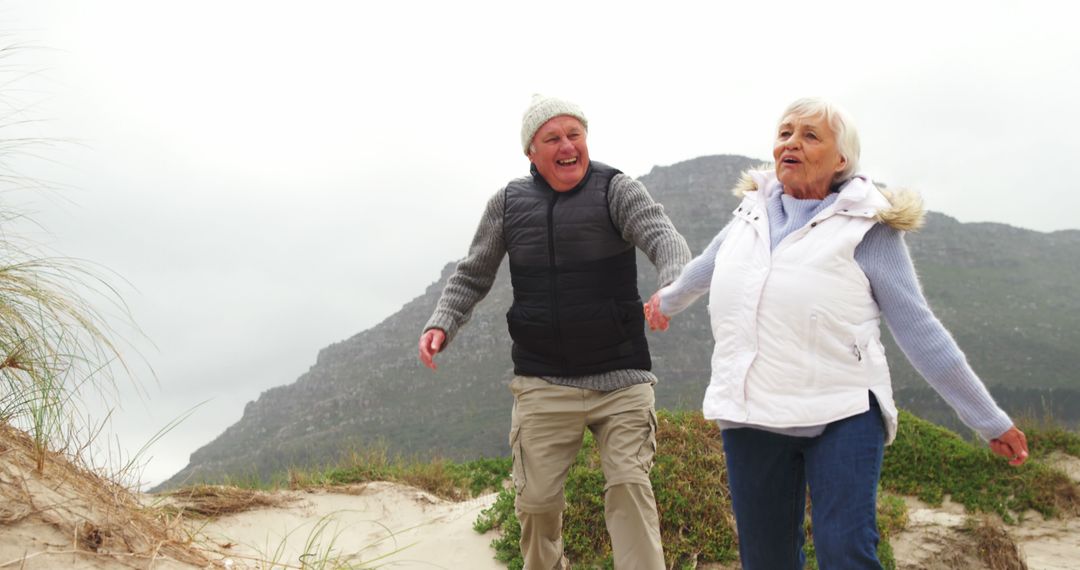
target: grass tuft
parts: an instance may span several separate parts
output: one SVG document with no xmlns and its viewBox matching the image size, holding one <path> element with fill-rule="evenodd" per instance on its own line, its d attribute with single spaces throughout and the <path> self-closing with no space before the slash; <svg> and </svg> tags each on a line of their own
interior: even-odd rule
<svg viewBox="0 0 1080 570">
<path fill-rule="evenodd" d="M 1019 547 L 995 517 L 983 515 L 982 516 L 969 518 L 962 531 L 970 535 L 975 556 L 984 564 L 987 570 L 1028 570 L 1023 555 Z"/>
<path fill-rule="evenodd" d="M 1080 458 L 1080 434 L 1071 432 L 1060 426 L 1045 422 L 1041 422 L 1024 425 L 1023 429 L 1028 439 L 1033 457 L 1043 459 L 1055 451 Z"/>
<path fill-rule="evenodd" d="M 208 517 L 213 517 L 242 512 L 259 508 L 274 507 L 279 506 L 289 501 L 287 497 L 255 490 L 219 485 L 196 485 L 173 491 L 167 495 L 175 501 L 175 505 L 181 512 Z"/>
<path fill-rule="evenodd" d="M 253 474 L 230 481 L 233 486 L 251 489 L 268 489 L 283 486 L 293 489 L 302 489 L 343 486 L 380 481 L 402 483 L 425 491 L 444 499 L 460 501 L 500 489 L 503 481 L 509 477 L 512 463 L 511 458 L 484 458 L 460 463 L 447 460 L 422 461 L 388 453 L 385 446 L 375 446 L 365 449 L 354 449 L 344 454 L 334 465 L 311 469 L 293 468 L 284 476 L 273 477 L 267 482 Z"/>
</svg>

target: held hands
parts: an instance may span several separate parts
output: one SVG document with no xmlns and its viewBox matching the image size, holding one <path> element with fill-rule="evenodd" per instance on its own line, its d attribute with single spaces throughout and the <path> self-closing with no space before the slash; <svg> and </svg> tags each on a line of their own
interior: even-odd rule
<svg viewBox="0 0 1080 570">
<path fill-rule="evenodd" d="M 442 349 L 446 339 L 446 335 L 444 331 L 440 329 L 434 328 L 426 331 L 421 335 L 419 342 L 419 357 L 424 365 L 433 370 L 437 369 L 437 365 L 433 361 L 434 356 Z"/>
<path fill-rule="evenodd" d="M 1028 448 L 1025 434 L 1014 425 L 1007 431 L 999 437 L 990 441 L 990 447 L 992 452 L 1009 460 L 1009 465 L 1018 466 L 1024 463 L 1028 458 Z"/>
<path fill-rule="evenodd" d="M 655 331 L 665 331 L 669 329 L 670 317 L 664 315 L 660 309 L 660 295 L 658 290 L 643 306 L 645 317 L 649 325 L 650 330 Z"/>
</svg>

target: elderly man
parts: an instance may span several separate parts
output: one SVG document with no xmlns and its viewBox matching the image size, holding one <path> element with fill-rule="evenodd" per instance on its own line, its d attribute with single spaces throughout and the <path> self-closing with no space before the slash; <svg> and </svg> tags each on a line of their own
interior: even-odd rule
<svg viewBox="0 0 1080 570">
<path fill-rule="evenodd" d="M 671 283 L 691 256 L 688 245 L 641 183 L 607 165 L 590 161 L 587 144 L 587 120 L 578 105 L 555 98 L 535 96 L 523 117 L 520 142 L 531 164 L 531 176 L 513 180 L 490 199 L 467 254 L 449 280 L 419 342 L 420 360 L 434 370 L 433 356 L 445 348 L 492 285 L 504 254 L 508 254 L 515 301 L 507 314 L 515 376 L 510 385 L 514 398 L 510 436 L 517 511 L 522 530 L 521 547 L 526 569 L 566 568 L 561 536 L 565 481 L 587 427 L 595 435 L 606 480 L 605 513 L 617 569 L 664 567 L 657 512 L 649 478 L 655 447 L 654 377 L 645 335 L 641 300 L 638 294 L 635 246 L 645 252 L 656 267 L 662 284 Z"/>
</svg>

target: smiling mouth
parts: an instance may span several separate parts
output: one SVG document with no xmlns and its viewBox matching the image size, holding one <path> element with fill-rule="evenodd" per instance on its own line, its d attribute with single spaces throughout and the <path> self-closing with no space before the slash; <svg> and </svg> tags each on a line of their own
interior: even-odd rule
<svg viewBox="0 0 1080 570">
<path fill-rule="evenodd" d="M 781 160 L 782 163 L 787 164 L 798 164 L 800 161 L 794 158 L 790 157 L 786 157 Z"/>
<path fill-rule="evenodd" d="M 575 165 L 578 161 L 578 157 L 573 158 L 556 160 L 556 163 L 562 166 L 570 166 Z"/>
</svg>

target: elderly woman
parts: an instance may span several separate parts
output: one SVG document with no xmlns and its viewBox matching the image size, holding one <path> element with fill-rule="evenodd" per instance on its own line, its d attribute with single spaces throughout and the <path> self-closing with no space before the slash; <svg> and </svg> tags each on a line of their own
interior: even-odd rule
<svg viewBox="0 0 1080 570">
<path fill-rule="evenodd" d="M 711 380 L 702 403 L 705 417 L 716 420 L 721 428 L 744 569 L 802 569 L 806 487 L 810 492 L 815 549 L 821 568 L 881 568 L 877 558 L 876 494 L 884 447 L 894 439 L 898 419 L 879 327 L 882 315 L 909 361 L 970 427 L 988 441 L 993 452 L 1020 466 L 1028 456 L 1025 436 L 995 403 L 948 332 L 933 314 L 921 291 L 904 239 L 904 231 L 917 228 L 923 215 L 920 200 L 909 192 L 889 196 L 858 172 L 860 145 L 852 120 L 835 105 L 816 99 L 801 99 L 785 109 L 776 129 L 773 152 L 775 169 L 747 172 L 735 192 L 743 197 L 732 218 L 701 255 L 689 263 L 675 282 L 657 292 L 644 307 L 651 329 L 667 330 L 669 319 L 707 292 L 715 345 Z"/>
</svg>

